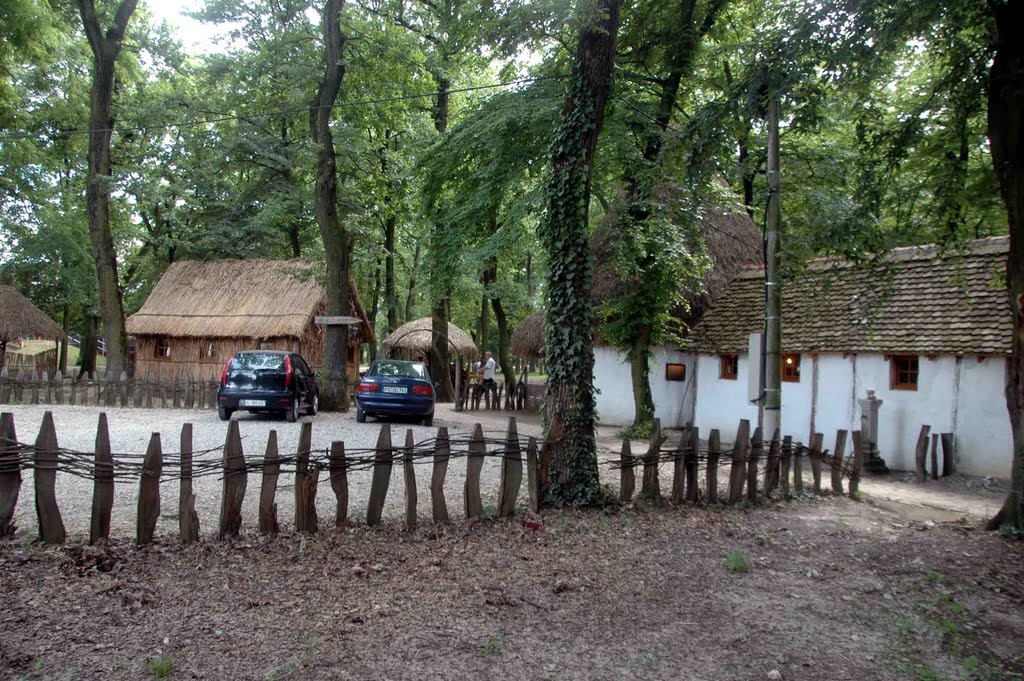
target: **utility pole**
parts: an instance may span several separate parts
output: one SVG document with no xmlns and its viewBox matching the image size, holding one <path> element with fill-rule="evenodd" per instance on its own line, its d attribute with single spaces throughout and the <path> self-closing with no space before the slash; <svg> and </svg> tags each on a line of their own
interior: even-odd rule
<svg viewBox="0 0 1024 681">
<path fill-rule="evenodd" d="M 765 382 L 761 413 L 764 440 L 769 442 L 781 425 L 781 294 L 778 275 L 781 234 L 781 192 L 779 136 L 780 103 L 777 89 L 773 89 L 769 99 L 767 120 L 768 128 L 767 180 L 768 196 L 766 211 L 765 286 L 765 337 L 763 361 Z"/>
</svg>

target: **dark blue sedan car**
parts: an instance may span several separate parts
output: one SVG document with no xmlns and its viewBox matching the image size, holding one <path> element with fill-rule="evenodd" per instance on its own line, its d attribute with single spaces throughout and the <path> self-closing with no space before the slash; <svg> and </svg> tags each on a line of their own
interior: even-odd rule
<svg viewBox="0 0 1024 681">
<path fill-rule="evenodd" d="M 363 423 L 367 416 L 417 416 L 425 426 L 432 426 L 435 400 L 434 389 L 426 366 L 421 362 L 394 360 L 378 360 L 373 363 L 358 385 L 356 393 L 356 417 L 358 422 Z"/>
</svg>

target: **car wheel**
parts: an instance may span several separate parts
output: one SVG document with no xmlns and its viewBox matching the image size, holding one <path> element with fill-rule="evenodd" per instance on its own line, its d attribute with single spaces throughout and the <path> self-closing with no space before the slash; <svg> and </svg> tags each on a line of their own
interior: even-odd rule
<svg viewBox="0 0 1024 681">
<path fill-rule="evenodd" d="M 296 397 L 289 408 L 285 413 L 285 418 L 287 422 L 292 423 L 297 422 L 299 415 L 299 401 L 298 397 Z"/>
<path fill-rule="evenodd" d="M 218 415 L 221 421 L 228 421 L 231 417 L 234 410 L 225 408 L 224 406 L 218 406 Z"/>
<path fill-rule="evenodd" d="M 366 415 L 364 411 L 357 407 L 356 410 L 356 421 L 359 423 L 365 423 L 366 419 Z"/>
<path fill-rule="evenodd" d="M 307 412 L 308 416 L 314 416 L 317 414 L 319 406 L 319 396 L 318 392 L 314 392 L 311 404 Z"/>
<path fill-rule="evenodd" d="M 433 425 L 434 414 L 432 412 L 430 415 L 423 417 L 422 421 L 422 425 L 426 427 L 432 427 Z"/>
</svg>

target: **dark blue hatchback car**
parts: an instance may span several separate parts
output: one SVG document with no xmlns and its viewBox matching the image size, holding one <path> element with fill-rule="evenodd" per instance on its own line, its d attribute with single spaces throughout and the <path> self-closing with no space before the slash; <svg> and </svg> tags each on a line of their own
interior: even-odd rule
<svg viewBox="0 0 1024 681">
<path fill-rule="evenodd" d="M 421 362 L 394 360 L 378 360 L 373 363 L 358 385 L 356 393 L 356 417 L 358 422 L 363 423 L 367 416 L 417 416 L 425 426 L 432 426 L 435 398 L 427 367 Z"/>
</svg>

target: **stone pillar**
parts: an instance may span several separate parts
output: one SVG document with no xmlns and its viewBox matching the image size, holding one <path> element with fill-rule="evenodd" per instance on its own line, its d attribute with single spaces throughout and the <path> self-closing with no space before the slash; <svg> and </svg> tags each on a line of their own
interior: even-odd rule
<svg viewBox="0 0 1024 681">
<path fill-rule="evenodd" d="M 869 472 L 879 474 L 888 473 L 889 469 L 880 454 L 878 446 L 878 411 L 883 401 L 876 398 L 873 390 L 868 390 L 866 399 L 857 400 L 862 410 L 861 423 L 861 442 L 865 450 L 864 469 Z"/>
</svg>

